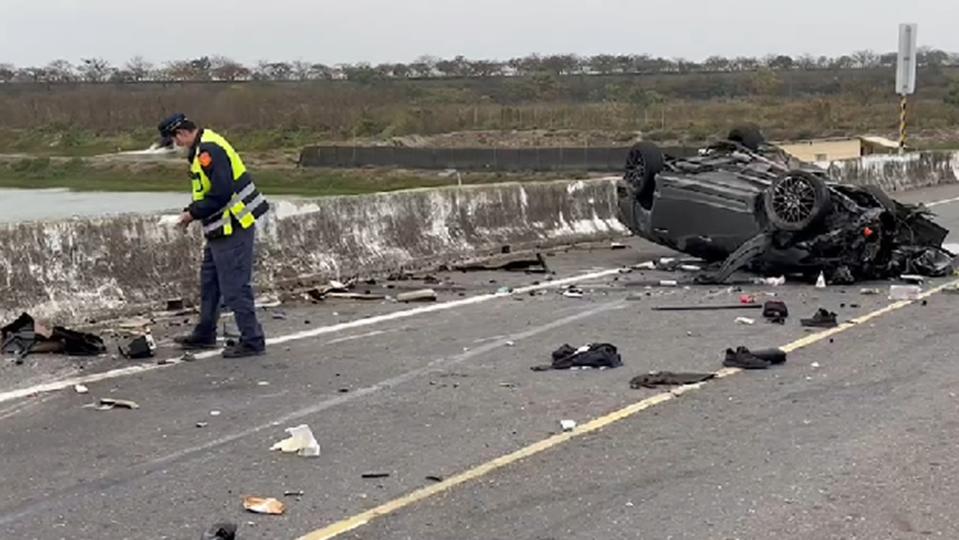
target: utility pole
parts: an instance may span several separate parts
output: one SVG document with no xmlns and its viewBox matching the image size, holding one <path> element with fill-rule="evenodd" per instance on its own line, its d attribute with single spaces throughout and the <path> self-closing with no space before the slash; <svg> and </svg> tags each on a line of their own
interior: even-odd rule
<svg viewBox="0 0 959 540">
<path fill-rule="evenodd" d="M 900 97 L 900 116 L 899 153 L 904 154 L 907 135 L 907 116 L 908 96 L 915 92 L 917 65 L 917 52 L 916 48 L 917 40 L 917 24 L 911 23 L 905 23 L 899 25 L 899 47 L 897 61 L 896 92 Z"/>
</svg>

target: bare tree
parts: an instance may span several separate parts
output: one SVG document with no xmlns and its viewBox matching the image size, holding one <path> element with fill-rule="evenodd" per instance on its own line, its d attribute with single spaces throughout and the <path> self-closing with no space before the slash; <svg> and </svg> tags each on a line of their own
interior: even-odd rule
<svg viewBox="0 0 959 540">
<path fill-rule="evenodd" d="M 304 81 L 310 79 L 312 73 L 311 68 L 311 64 L 302 60 L 298 60 L 290 63 L 291 71 L 291 75 L 294 80 Z"/>
<path fill-rule="evenodd" d="M 193 69 L 189 61 L 177 61 L 167 62 L 164 67 L 165 77 L 167 80 L 180 81 L 187 81 L 191 79 L 193 75 Z"/>
<path fill-rule="evenodd" d="M 311 64 L 309 71 L 309 78 L 316 80 L 329 80 L 333 78 L 333 69 L 321 63 Z"/>
<path fill-rule="evenodd" d="M 851 57 L 855 66 L 862 69 L 876 66 L 879 62 L 879 58 L 876 53 L 870 50 L 859 50 L 852 53 Z"/>
<path fill-rule="evenodd" d="M 103 82 L 108 80 L 114 69 L 108 61 L 102 58 L 86 58 L 81 60 L 82 64 L 79 67 L 79 71 L 83 78 L 88 82 Z"/>
<path fill-rule="evenodd" d="M 5 83 L 11 82 L 16 74 L 16 69 L 14 65 L 6 63 L 0 63 L 0 82 Z"/>
<path fill-rule="evenodd" d="M 153 64 L 138 55 L 130 59 L 125 66 L 125 70 L 131 75 L 133 82 L 139 82 L 148 78 L 153 68 Z"/>
<path fill-rule="evenodd" d="M 75 81 L 77 77 L 74 66 L 68 61 L 60 59 L 49 63 L 44 69 L 47 81 L 55 83 L 63 83 Z"/>
<path fill-rule="evenodd" d="M 222 81 L 235 81 L 244 79 L 250 77 L 250 70 L 241 64 L 229 58 L 222 56 L 214 56 L 211 60 L 211 75 L 214 79 Z"/>
</svg>

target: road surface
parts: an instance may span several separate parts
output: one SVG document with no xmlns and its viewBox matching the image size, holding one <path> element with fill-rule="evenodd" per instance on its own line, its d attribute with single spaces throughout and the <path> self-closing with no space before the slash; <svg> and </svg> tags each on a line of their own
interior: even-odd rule
<svg viewBox="0 0 959 540">
<path fill-rule="evenodd" d="M 106 358 L 86 363 L 81 371 L 73 360 L 38 356 L 0 368 L 0 537 L 15 539 L 193 539 L 216 520 L 238 522 L 240 539 L 580 539 L 959 538 L 959 485 L 952 480 L 959 465 L 959 369 L 952 346 L 959 297 L 934 291 L 949 280 L 932 280 L 923 302 L 893 303 L 883 295 L 860 295 L 861 287 L 888 288 L 888 282 L 816 289 L 808 285 L 674 288 L 645 288 L 643 282 L 677 276 L 653 271 L 621 273 L 617 269 L 671 253 L 661 248 L 633 239 L 625 250 L 585 245 L 547 257 L 556 276 L 503 272 L 437 274 L 443 281 L 438 304 L 400 304 L 338 300 L 265 309 L 262 318 L 273 341 L 267 356 L 249 361 L 206 358 L 164 366 Z M 758 372 L 722 371 L 724 376 L 681 391 L 630 389 L 630 378 L 654 370 L 716 372 L 725 348 L 785 346 L 791 351 L 786 365 Z M 652 306 L 713 301 L 738 302 L 743 294 L 775 293 L 792 311 L 786 325 L 734 323 L 740 312 L 653 312 Z M 604 370 L 533 372 L 559 345 L 609 341 L 621 350 L 624 367 Z M 309 424 L 321 445 L 321 456 L 312 459 L 269 451 L 287 427 Z M 949 201 L 935 207 L 942 225 L 959 230 L 959 187 L 909 193 L 906 200 Z M 845 325 L 828 332 L 808 332 L 798 322 L 821 306 L 837 312 Z M 284 516 L 245 513 L 240 502 L 247 495 L 278 498 L 287 505 Z M 167 338 L 187 328 L 179 317 L 158 322 L 162 358 L 176 357 Z M 99 411 L 83 406 L 102 396 L 136 400 L 140 409 Z M 583 298 L 568 298 L 559 293 L 571 282 L 586 290 Z M 391 282 L 392 289 L 423 287 L 421 281 Z M 561 432 L 564 418 L 579 423 L 574 432 Z M 86 381 L 90 394 L 75 393 L 74 381 Z M 502 287 L 515 287 L 514 294 L 492 294 Z"/>
</svg>

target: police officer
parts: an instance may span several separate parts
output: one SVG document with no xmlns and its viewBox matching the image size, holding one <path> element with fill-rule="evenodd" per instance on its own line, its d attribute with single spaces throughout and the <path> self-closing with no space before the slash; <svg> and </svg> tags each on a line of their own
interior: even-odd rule
<svg viewBox="0 0 959 540">
<path fill-rule="evenodd" d="M 256 316 L 252 284 L 255 226 L 257 220 L 267 212 L 269 205 L 259 192 L 238 153 L 227 140 L 210 129 L 200 128 L 183 114 L 179 113 L 164 120 L 159 126 L 163 146 L 174 144 L 182 151 L 186 149 L 192 181 L 193 202 L 183 211 L 178 224 L 184 228 L 194 221 L 200 221 L 206 242 L 201 270 L 201 319 L 191 334 L 174 339 L 183 349 L 202 349 L 215 348 L 221 298 L 226 306 L 233 311 L 241 336 L 238 343 L 228 346 L 222 353 L 225 358 L 240 358 L 263 354 L 265 350 L 264 334 Z"/>
</svg>

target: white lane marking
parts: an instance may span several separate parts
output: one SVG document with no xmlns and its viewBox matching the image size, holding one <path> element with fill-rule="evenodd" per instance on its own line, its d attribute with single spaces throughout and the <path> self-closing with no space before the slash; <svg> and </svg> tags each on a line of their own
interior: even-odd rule
<svg viewBox="0 0 959 540">
<path fill-rule="evenodd" d="M 586 318 L 608 311 L 625 308 L 626 303 L 622 300 L 610 302 L 507 336 L 501 339 L 453 356 L 435 359 L 426 365 L 346 394 L 339 394 L 314 404 L 278 417 L 273 420 L 210 441 L 203 444 L 179 450 L 127 469 L 118 477 L 107 477 L 79 482 L 68 489 L 67 493 L 79 493 L 87 484 L 100 482 L 110 478 L 111 484 L 135 478 L 140 479 L 167 464 L 188 456 L 195 455 L 269 429 L 277 429 L 306 417 L 323 411 L 411 381 L 422 375 L 465 362 L 475 357 L 505 346 L 508 340 L 518 342 Z M 49 507 L 61 495 L 49 497 L 24 509 L 7 514 L 0 514 L 0 526 L 5 526 Z"/>
<path fill-rule="evenodd" d="M 959 202 L 959 197 L 955 197 L 953 198 L 936 201 L 929 203 L 925 204 L 926 207 L 933 207 L 945 204 L 951 204 L 949 203 Z"/>
<path fill-rule="evenodd" d="M 510 292 L 484 294 L 472 297 L 434 304 L 312 329 L 268 339 L 266 345 L 276 345 L 356 328 L 360 328 L 431 313 L 444 311 L 506 297 L 602 278 L 619 273 L 620 269 L 608 269 L 518 288 Z M 0 393 L 0 403 L 31 396 L 36 394 L 61 390 L 72 387 L 76 384 L 88 384 L 116 378 L 148 372 L 177 365 L 184 362 L 179 358 L 174 358 L 163 364 L 151 364 L 126 367 L 100 373 L 65 379 Z M 195 354 L 195 360 L 209 359 L 220 354 L 220 350 L 211 350 Z"/>
</svg>

